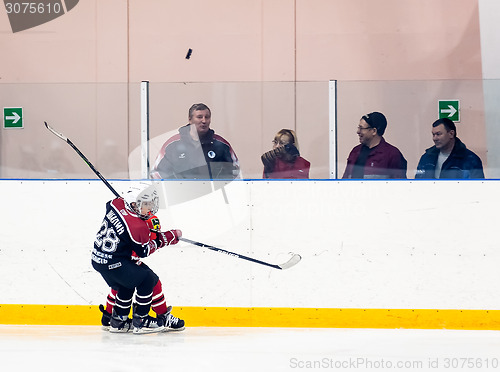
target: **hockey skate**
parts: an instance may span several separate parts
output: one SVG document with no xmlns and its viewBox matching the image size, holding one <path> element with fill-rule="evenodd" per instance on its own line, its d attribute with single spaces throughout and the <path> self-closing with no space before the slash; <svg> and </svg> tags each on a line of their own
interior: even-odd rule
<svg viewBox="0 0 500 372">
<path fill-rule="evenodd" d="M 133 326 L 133 334 L 140 334 L 153 333 L 162 332 L 166 331 L 166 329 L 161 321 L 157 318 L 152 317 L 148 315 L 141 316 L 134 313 L 132 322 Z"/>
<path fill-rule="evenodd" d="M 102 304 L 100 304 L 99 307 L 99 309 L 102 313 L 101 323 L 103 331 L 109 331 L 110 326 L 111 314 L 108 312 L 106 310 Z"/>
<path fill-rule="evenodd" d="M 166 314 L 157 315 L 158 322 L 162 324 L 165 328 L 165 331 L 181 331 L 185 329 L 185 324 L 184 320 L 178 318 L 172 315 L 170 312 L 172 308 L 170 305 Z"/>
<path fill-rule="evenodd" d="M 129 319 L 128 316 L 124 315 L 123 316 L 117 315 L 113 310 L 113 313 L 110 320 L 109 332 L 114 333 L 126 333 L 132 331 L 132 319 Z"/>
</svg>

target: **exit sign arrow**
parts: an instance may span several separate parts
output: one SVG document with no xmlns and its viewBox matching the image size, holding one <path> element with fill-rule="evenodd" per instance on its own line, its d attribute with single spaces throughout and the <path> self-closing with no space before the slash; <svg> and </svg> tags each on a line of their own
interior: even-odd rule
<svg viewBox="0 0 500 372">
<path fill-rule="evenodd" d="M 3 116 L 4 128 L 23 128 L 24 126 L 23 113 L 23 108 L 21 107 L 4 107 L 3 112 Z"/>
<path fill-rule="evenodd" d="M 13 115 L 11 116 L 7 116 L 4 118 L 8 121 L 12 121 L 12 124 L 16 124 L 20 119 L 21 117 L 16 113 L 18 112 L 13 112 Z"/>
<path fill-rule="evenodd" d="M 460 100 L 438 100 L 438 115 L 440 119 L 447 118 L 455 122 L 460 122 Z"/>
<path fill-rule="evenodd" d="M 448 114 L 448 118 L 452 117 L 458 111 L 452 105 L 448 105 L 449 108 L 447 109 L 441 109 L 440 113 L 444 114 Z"/>
</svg>

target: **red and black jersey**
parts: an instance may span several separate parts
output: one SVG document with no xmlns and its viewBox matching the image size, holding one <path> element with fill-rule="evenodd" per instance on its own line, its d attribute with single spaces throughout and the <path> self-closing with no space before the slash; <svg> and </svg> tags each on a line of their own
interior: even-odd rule
<svg viewBox="0 0 500 372">
<path fill-rule="evenodd" d="M 119 262 L 125 260 L 130 261 L 132 256 L 132 252 L 135 252 L 138 257 L 145 257 L 152 253 L 157 247 L 156 242 L 151 238 L 150 229 L 147 222 L 128 210 L 125 206 L 124 199 L 118 198 L 106 203 L 106 213 L 95 239 L 92 254 L 92 261 L 98 264 L 107 265 L 111 269 Z"/>
<path fill-rule="evenodd" d="M 147 224 L 150 231 L 151 236 L 150 237 L 151 240 L 156 240 L 158 234 L 150 230 L 153 230 L 160 231 L 161 227 L 160 222 L 157 216 L 153 215 L 151 215 L 146 221 Z M 140 264 L 140 257 L 134 252 L 132 252 L 132 260 L 137 261 L 138 264 Z M 150 249 L 150 254 L 154 253 L 156 250 L 156 248 L 152 249 Z"/>
</svg>

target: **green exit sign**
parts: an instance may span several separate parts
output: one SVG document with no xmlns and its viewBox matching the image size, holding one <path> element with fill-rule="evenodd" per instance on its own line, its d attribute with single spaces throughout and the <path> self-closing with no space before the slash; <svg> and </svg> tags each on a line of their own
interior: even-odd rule
<svg viewBox="0 0 500 372">
<path fill-rule="evenodd" d="M 24 124 L 23 117 L 23 108 L 21 107 L 4 107 L 3 112 L 4 129 L 5 128 L 23 128 Z"/>
<path fill-rule="evenodd" d="M 460 120 L 460 101 L 458 100 L 439 100 L 439 118 L 447 118 L 453 121 L 454 122 L 459 122 Z"/>
</svg>

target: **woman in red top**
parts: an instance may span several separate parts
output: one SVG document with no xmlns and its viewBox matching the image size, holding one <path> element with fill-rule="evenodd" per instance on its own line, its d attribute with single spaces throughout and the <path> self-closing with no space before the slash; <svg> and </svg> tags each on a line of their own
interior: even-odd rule
<svg viewBox="0 0 500 372">
<path fill-rule="evenodd" d="M 260 157 L 264 165 L 263 178 L 268 179 L 308 179 L 309 177 L 310 162 L 300 156 L 298 142 L 296 134 L 293 130 L 287 129 L 281 129 L 275 136 L 273 143 L 273 150 L 265 153 Z"/>
</svg>

